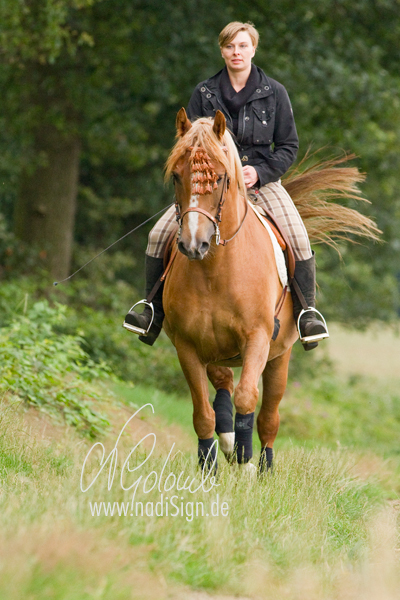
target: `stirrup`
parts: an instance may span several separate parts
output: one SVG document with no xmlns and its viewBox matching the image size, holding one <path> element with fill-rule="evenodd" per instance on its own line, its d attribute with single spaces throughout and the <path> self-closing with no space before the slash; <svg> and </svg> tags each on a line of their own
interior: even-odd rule
<svg viewBox="0 0 400 600">
<path fill-rule="evenodd" d="M 324 339 L 329 338 L 329 334 L 326 322 L 323 316 L 316 308 L 312 307 L 308 307 L 307 309 L 302 309 L 299 315 L 297 322 L 297 328 L 299 335 L 301 343 L 305 344 L 313 342 L 317 342 Z M 317 313 L 321 318 L 326 330 L 326 332 L 314 335 L 308 336 L 302 336 L 300 329 L 300 320 L 302 316 L 311 311 Z"/>
<path fill-rule="evenodd" d="M 123 324 L 122 326 L 126 329 L 134 333 L 145 337 L 147 336 L 152 325 L 154 320 L 154 307 L 152 302 L 148 303 L 146 299 L 143 299 L 132 306 L 128 312 L 131 312 L 137 306 L 143 304 L 151 308 L 152 314 L 149 326 L 145 329 L 132 325 L 128 323 L 124 320 Z"/>
</svg>

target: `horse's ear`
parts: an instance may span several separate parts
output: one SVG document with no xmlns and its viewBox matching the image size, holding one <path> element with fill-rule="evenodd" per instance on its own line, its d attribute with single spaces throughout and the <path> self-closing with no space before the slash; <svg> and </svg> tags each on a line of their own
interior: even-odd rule
<svg viewBox="0 0 400 600">
<path fill-rule="evenodd" d="M 217 109 L 215 116 L 213 128 L 213 130 L 219 140 L 221 141 L 225 132 L 226 126 L 226 121 L 225 117 L 221 111 Z"/>
<path fill-rule="evenodd" d="M 177 136 L 179 137 L 183 137 L 191 127 L 192 125 L 186 114 L 185 108 L 182 107 L 177 113 L 176 122 Z"/>
</svg>

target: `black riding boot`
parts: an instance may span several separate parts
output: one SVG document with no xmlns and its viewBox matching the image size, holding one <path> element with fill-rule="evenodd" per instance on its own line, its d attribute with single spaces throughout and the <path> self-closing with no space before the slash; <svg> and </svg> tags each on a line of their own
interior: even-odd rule
<svg viewBox="0 0 400 600">
<path fill-rule="evenodd" d="M 161 332 L 164 315 L 162 300 L 163 284 L 161 284 L 152 301 L 154 309 L 154 319 L 150 329 L 147 335 L 139 335 L 139 340 L 148 345 L 152 346 Z M 164 267 L 162 258 L 157 258 L 146 255 L 145 263 L 146 285 L 146 297 L 147 299 L 154 286 L 163 274 Z M 130 330 L 129 325 L 136 327 L 143 330 L 147 330 L 150 324 L 152 316 L 152 311 L 149 305 L 145 305 L 145 309 L 141 315 L 132 310 L 127 313 L 123 326 Z"/>
<path fill-rule="evenodd" d="M 294 277 L 295 282 L 291 284 L 294 317 L 297 325 L 299 316 L 302 310 L 305 309 L 304 300 L 308 308 L 315 308 L 315 259 L 314 254 L 311 258 L 301 261 L 296 261 Z M 318 341 L 330 336 L 325 323 L 318 318 L 320 314 L 313 310 L 305 310 L 302 316 L 298 327 L 299 331 L 299 335 L 305 350 L 311 350 L 318 346 Z M 299 294 L 296 293 L 296 281 L 305 300 L 299 298 Z"/>
</svg>

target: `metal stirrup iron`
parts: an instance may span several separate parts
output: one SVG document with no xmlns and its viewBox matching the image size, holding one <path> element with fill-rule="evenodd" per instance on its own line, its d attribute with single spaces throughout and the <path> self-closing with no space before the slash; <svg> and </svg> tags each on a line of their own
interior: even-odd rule
<svg viewBox="0 0 400 600">
<path fill-rule="evenodd" d="M 145 337 L 147 336 L 153 324 L 155 315 L 154 306 L 152 302 L 158 290 L 165 280 L 174 261 L 178 251 L 176 246 L 174 250 L 172 250 L 167 266 L 164 271 L 160 278 L 159 277 L 147 298 L 140 301 L 133 305 L 129 311 L 129 313 L 132 312 L 135 307 L 142 304 L 151 308 L 152 314 L 149 326 L 145 329 L 132 325 L 124 321 L 122 326 L 131 332 L 139 335 Z"/>
<path fill-rule="evenodd" d="M 297 319 L 297 323 L 296 323 L 299 336 L 301 343 L 306 344 L 320 341 L 323 339 L 329 338 L 329 334 L 326 322 L 323 316 L 316 308 L 308 306 L 308 305 L 297 281 L 295 277 L 289 279 L 290 285 L 294 290 L 303 308 L 302 309 Z M 301 317 L 310 312 L 314 312 L 321 317 L 323 323 L 325 327 L 326 331 L 322 333 L 314 335 L 306 336 L 302 335 L 300 327 L 300 323 Z"/>
<path fill-rule="evenodd" d="M 128 323 L 124 320 L 123 325 L 124 328 L 138 335 L 146 337 L 149 332 L 154 320 L 154 307 L 152 302 L 148 302 L 145 298 L 132 306 L 129 312 L 133 311 L 135 307 L 142 304 L 150 307 L 152 312 L 152 316 L 149 325 L 147 329 L 145 329 L 132 325 Z"/>
<path fill-rule="evenodd" d="M 326 322 L 323 316 L 316 308 L 312 307 L 307 307 L 307 309 L 302 309 L 297 320 L 297 328 L 299 336 L 301 343 L 310 343 L 320 341 L 324 339 L 329 338 L 329 334 Z M 326 332 L 314 335 L 308 336 L 302 336 L 300 326 L 300 320 L 303 315 L 311 311 L 315 312 L 321 319 L 325 327 Z"/>
</svg>

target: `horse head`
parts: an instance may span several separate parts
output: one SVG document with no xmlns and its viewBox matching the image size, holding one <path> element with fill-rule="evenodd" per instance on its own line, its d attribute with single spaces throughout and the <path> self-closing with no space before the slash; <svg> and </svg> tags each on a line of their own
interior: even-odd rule
<svg viewBox="0 0 400 600">
<path fill-rule="evenodd" d="M 236 177 L 237 164 L 235 158 L 229 150 L 233 143 L 232 138 L 226 130 L 225 116 L 218 110 L 214 120 L 203 118 L 192 123 L 188 120 L 184 107 L 178 112 L 176 123 L 178 140 L 168 160 L 166 168 L 166 177 L 172 176 L 175 188 L 177 216 L 180 226 L 178 241 L 178 249 L 191 260 L 202 260 L 208 253 L 214 236 L 219 244 L 219 224 L 221 220 L 222 207 L 227 197 L 229 180 Z"/>
</svg>

